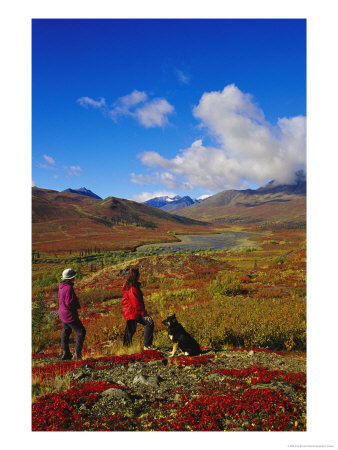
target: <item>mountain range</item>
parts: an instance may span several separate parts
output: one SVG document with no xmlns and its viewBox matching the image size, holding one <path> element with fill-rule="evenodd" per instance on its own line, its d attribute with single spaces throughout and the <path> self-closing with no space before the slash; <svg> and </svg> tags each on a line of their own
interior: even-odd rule
<svg viewBox="0 0 338 450">
<path fill-rule="evenodd" d="M 226 190 L 205 199 L 201 202 L 192 205 L 178 211 L 177 214 L 186 217 L 208 221 L 230 223 L 244 223 L 246 224 L 264 222 L 289 222 L 298 223 L 306 221 L 306 180 L 301 177 L 293 184 L 287 185 L 276 185 L 272 180 L 264 186 L 255 190 L 251 189 L 241 190 Z"/>
<path fill-rule="evenodd" d="M 185 234 L 206 232 L 207 223 L 173 214 L 148 205 L 124 199 L 113 197 L 108 197 L 104 200 L 80 193 L 65 192 L 36 188 L 32 188 L 32 233 L 33 249 L 38 252 L 64 254 L 70 250 L 77 251 L 95 247 L 106 250 L 113 250 L 132 249 L 136 246 L 153 242 L 176 241 L 175 233 Z"/>
<path fill-rule="evenodd" d="M 172 211 L 180 209 L 185 208 L 199 202 L 199 199 L 193 199 L 188 196 L 181 197 L 177 195 L 173 197 L 164 196 L 160 197 L 156 197 L 146 201 L 145 204 L 161 209 L 165 211 Z"/>
<path fill-rule="evenodd" d="M 69 189 L 61 192 L 33 187 L 32 192 L 32 215 L 33 249 L 37 251 L 65 253 L 70 249 L 77 250 L 96 246 L 108 250 L 131 249 L 143 244 L 177 240 L 175 234 L 194 234 L 213 232 L 222 224 L 234 224 L 257 228 L 277 226 L 297 228 L 306 226 L 306 180 L 300 177 L 293 185 L 277 185 L 272 181 L 259 189 L 233 190 L 226 190 L 202 200 L 194 201 L 190 197 L 156 198 L 143 203 L 109 196 L 104 200 L 85 187 L 77 190 Z"/>
</svg>

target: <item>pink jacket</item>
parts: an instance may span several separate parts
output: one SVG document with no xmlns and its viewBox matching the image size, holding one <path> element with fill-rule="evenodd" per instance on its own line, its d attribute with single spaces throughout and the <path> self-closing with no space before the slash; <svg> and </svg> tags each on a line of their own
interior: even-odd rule
<svg viewBox="0 0 338 450">
<path fill-rule="evenodd" d="M 73 322 L 79 318 L 77 310 L 80 308 L 80 305 L 72 285 L 66 282 L 61 282 L 59 285 L 58 295 L 59 299 L 59 312 L 58 310 L 59 317 L 62 322 L 67 323 Z"/>
</svg>

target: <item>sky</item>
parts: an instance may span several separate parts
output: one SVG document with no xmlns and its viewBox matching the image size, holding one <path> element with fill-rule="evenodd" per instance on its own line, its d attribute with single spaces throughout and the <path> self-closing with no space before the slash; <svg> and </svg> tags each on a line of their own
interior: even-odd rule
<svg viewBox="0 0 338 450">
<path fill-rule="evenodd" d="M 295 171 L 306 170 L 306 19 L 36 19 L 32 19 L 32 186 L 57 190 L 85 187 L 103 198 L 111 196 L 140 201 L 163 195 L 188 195 L 193 198 L 214 194 L 226 189 L 258 188 L 273 179 L 279 183 L 293 183 Z"/>
</svg>

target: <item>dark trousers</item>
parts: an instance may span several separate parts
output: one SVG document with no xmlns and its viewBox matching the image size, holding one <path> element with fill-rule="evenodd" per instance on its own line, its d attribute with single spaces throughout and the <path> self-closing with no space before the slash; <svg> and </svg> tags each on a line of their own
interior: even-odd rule
<svg viewBox="0 0 338 450">
<path fill-rule="evenodd" d="M 136 331 L 136 327 L 137 323 L 144 325 L 144 346 L 148 346 L 152 345 L 153 337 L 154 323 L 152 319 L 146 320 L 142 315 L 137 319 L 127 320 L 126 327 L 124 337 L 124 346 L 128 346 L 131 345 L 133 336 Z"/>
<path fill-rule="evenodd" d="M 66 323 L 62 322 L 62 326 L 61 345 L 64 352 L 68 354 L 70 353 L 69 346 L 69 338 L 73 330 L 76 334 L 75 353 L 77 354 L 81 354 L 83 344 L 86 334 L 86 330 L 83 325 L 79 318 L 75 321 L 70 323 Z"/>
</svg>

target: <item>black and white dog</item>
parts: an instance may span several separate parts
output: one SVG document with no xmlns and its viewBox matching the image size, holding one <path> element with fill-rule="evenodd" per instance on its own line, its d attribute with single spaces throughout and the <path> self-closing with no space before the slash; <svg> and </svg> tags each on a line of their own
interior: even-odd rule
<svg viewBox="0 0 338 450">
<path fill-rule="evenodd" d="M 200 354 L 201 350 L 200 346 L 197 342 L 183 327 L 177 320 L 175 314 L 170 316 L 162 322 L 167 328 L 168 333 L 169 337 L 173 342 L 173 349 L 169 357 L 173 357 L 179 347 L 186 356 L 194 356 Z"/>
</svg>

